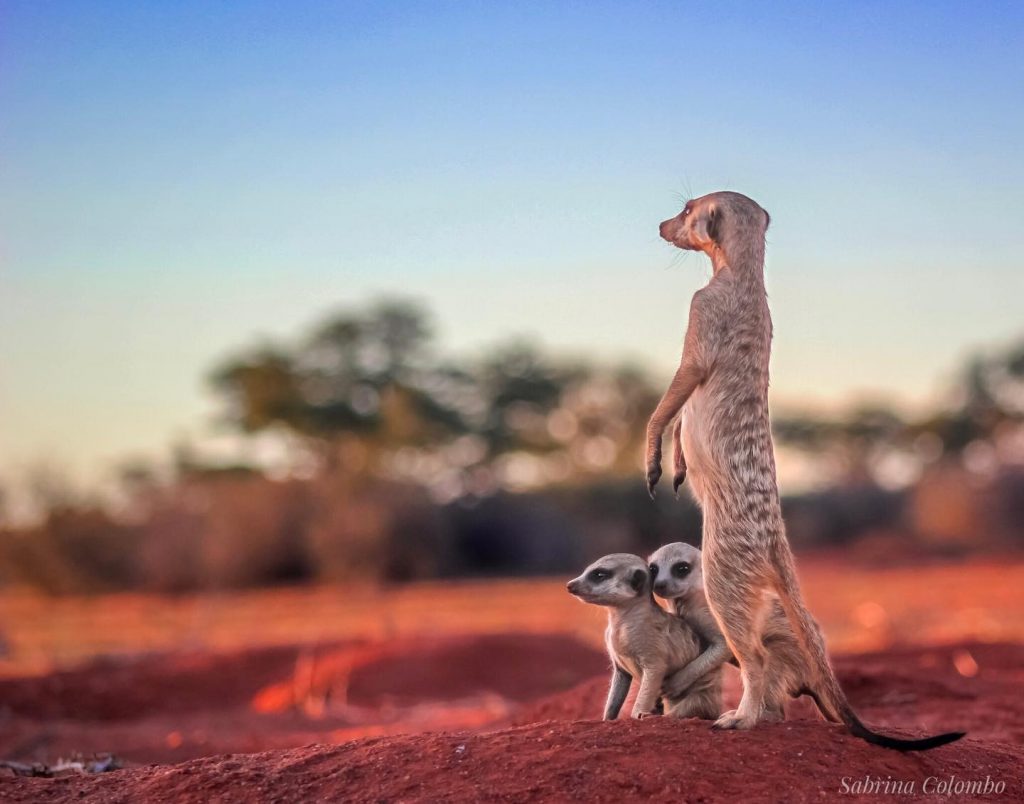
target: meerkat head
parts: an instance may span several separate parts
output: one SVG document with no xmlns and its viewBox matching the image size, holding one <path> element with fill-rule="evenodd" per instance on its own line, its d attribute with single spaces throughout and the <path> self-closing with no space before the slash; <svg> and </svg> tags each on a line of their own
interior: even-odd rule
<svg viewBox="0 0 1024 804">
<path fill-rule="evenodd" d="M 689 544 L 677 542 L 662 546 L 649 556 L 648 560 L 654 594 L 662 599 L 672 600 L 682 597 L 687 597 L 693 592 L 703 588 L 701 561 L 701 551 Z"/>
<path fill-rule="evenodd" d="M 599 605 L 616 607 L 628 604 L 640 599 L 650 597 L 648 564 L 639 556 L 621 553 L 608 555 L 592 563 L 580 576 L 568 582 L 567 587 L 568 591 L 585 602 Z"/>
<path fill-rule="evenodd" d="M 715 248 L 721 248 L 732 237 L 763 236 L 770 222 L 769 214 L 750 198 L 736 192 L 722 191 L 713 193 L 688 201 L 679 215 L 660 223 L 660 234 L 662 238 L 682 249 L 703 251 L 710 254 Z"/>
</svg>

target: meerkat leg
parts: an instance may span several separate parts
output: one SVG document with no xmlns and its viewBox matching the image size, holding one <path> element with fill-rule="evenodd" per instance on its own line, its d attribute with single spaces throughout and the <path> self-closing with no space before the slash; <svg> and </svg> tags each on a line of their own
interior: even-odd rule
<svg viewBox="0 0 1024 804">
<path fill-rule="evenodd" d="M 639 689 L 632 712 L 632 717 L 640 718 L 654 714 L 660 697 L 664 676 L 664 668 L 644 668 Z"/>
<path fill-rule="evenodd" d="M 632 675 L 616 665 L 613 668 L 611 681 L 603 717 L 604 720 L 615 720 L 618 716 L 628 694 L 632 681 Z"/>
<path fill-rule="evenodd" d="M 739 662 L 743 689 L 741 700 L 737 709 L 725 713 L 715 722 L 715 727 L 721 729 L 746 729 L 751 728 L 763 719 L 765 711 L 764 691 L 765 681 L 765 656 L 763 646 L 758 638 L 748 639 L 745 634 L 736 634 L 740 638 L 736 641 L 730 640 L 730 645 Z"/>
<path fill-rule="evenodd" d="M 769 608 L 761 590 L 760 578 L 747 567 L 718 566 L 706 576 L 708 600 L 730 649 L 740 664 L 743 692 L 739 707 L 723 714 L 714 724 L 717 729 L 745 729 L 753 727 L 764 715 L 765 676 L 767 656 L 762 641 L 764 624 Z"/>
<path fill-rule="evenodd" d="M 674 470 L 673 483 L 673 490 L 678 497 L 678 490 L 685 480 L 687 469 L 682 442 L 682 425 L 684 413 L 682 410 L 676 420 L 673 429 L 673 466 Z"/>
<path fill-rule="evenodd" d="M 790 698 L 795 697 L 799 694 L 800 680 L 792 661 L 793 658 L 786 649 L 786 645 L 777 640 L 765 639 L 764 644 L 767 655 L 765 682 L 765 721 L 779 721 L 785 719 L 785 702 Z"/>
<path fill-rule="evenodd" d="M 788 696 L 786 689 L 779 683 L 779 679 L 773 672 L 770 657 L 766 664 L 765 675 L 763 713 L 760 719 L 766 722 L 782 722 L 785 718 L 784 702 Z"/>
<path fill-rule="evenodd" d="M 704 371 L 693 358 L 689 356 L 685 347 L 683 359 L 668 388 L 657 406 L 648 423 L 646 435 L 647 448 L 646 453 L 647 480 L 649 492 L 653 499 L 656 485 L 661 476 L 662 440 L 664 431 L 672 419 L 676 415 L 704 378 Z"/>
<path fill-rule="evenodd" d="M 722 709 L 721 684 L 709 684 L 705 686 L 698 685 L 686 695 L 671 702 L 666 714 L 671 717 L 678 718 L 698 718 L 708 720 L 715 720 L 720 716 Z"/>
</svg>

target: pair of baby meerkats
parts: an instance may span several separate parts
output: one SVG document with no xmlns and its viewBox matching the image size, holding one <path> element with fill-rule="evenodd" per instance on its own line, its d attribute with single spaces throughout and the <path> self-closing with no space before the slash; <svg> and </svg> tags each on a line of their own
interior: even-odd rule
<svg viewBox="0 0 1024 804">
<path fill-rule="evenodd" d="M 603 719 L 616 720 L 634 679 L 640 682 L 632 713 L 634 719 L 661 713 L 676 718 L 693 717 L 714 720 L 722 714 L 722 672 L 725 662 L 735 662 L 705 598 L 700 549 L 678 541 L 661 547 L 647 559 L 628 553 L 609 554 L 589 565 L 581 575 L 566 584 L 569 592 L 583 601 L 608 608 L 608 622 L 604 638 L 614 668 Z M 767 677 L 772 680 L 765 694 L 766 720 L 782 720 L 784 702 L 788 698 L 811 693 L 806 684 L 808 671 L 799 646 L 780 605 L 773 605 L 763 636 L 769 663 Z M 654 600 L 655 595 L 669 602 L 675 613 L 669 613 Z"/>
</svg>

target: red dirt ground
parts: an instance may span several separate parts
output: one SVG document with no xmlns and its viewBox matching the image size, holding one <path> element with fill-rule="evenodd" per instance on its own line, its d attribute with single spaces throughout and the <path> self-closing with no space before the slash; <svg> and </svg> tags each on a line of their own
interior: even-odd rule
<svg viewBox="0 0 1024 804">
<path fill-rule="evenodd" d="M 694 800 L 826 801 L 866 778 L 913 783 L 917 794 L 900 800 L 934 800 L 920 791 L 927 778 L 1004 782 L 1006 786 L 993 800 L 1022 800 L 1024 768 L 1024 645 L 971 643 L 940 647 L 895 648 L 879 653 L 837 657 L 836 666 L 846 690 L 866 721 L 893 734 L 915 735 L 958 728 L 970 734 L 961 742 L 926 753 L 902 754 L 870 746 L 815 718 L 803 702 L 793 705 L 790 721 L 744 733 L 713 733 L 704 722 L 666 720 L 596 722 L 604 699 L 606 658 L 570 636 L 508 634 L 344 643 L 312 649 L 278 648 L 218 655 L 182 654 L 97 663 L 73 671 L 0 681 L 0 758 L 49 762 L 73 752 L 114 752 L 128 763 L 125 770 L 44 780 L 0 775 L 0 802 L 394 801 L 618 800 L 651 797 Z M 728 697 L 737 697 L 736 677 L 730 670 Z"/>
</svg>

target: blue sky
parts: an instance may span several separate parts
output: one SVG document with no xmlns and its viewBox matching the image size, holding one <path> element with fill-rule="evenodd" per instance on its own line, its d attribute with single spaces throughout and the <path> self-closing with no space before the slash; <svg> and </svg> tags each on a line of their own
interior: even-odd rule
<svg viewBox="0 0 1024 804">
<path fill-rule="evenodd" d="M 681 196 L 728 188 L 750 194 L 772 212 L 767 277 L 776 325 L 774 399 L 829 406 L 870 395 L 920 405 L 936 398 L 959 361 L 971 351 L 1022 335 L 1024 225 L 1024 60 L 1019 56 L 1024 4 L 826 3 L 51 3 L 6 1 L 0 13 L 0 482 L 42 458 L 64 464 L 84 479 L 101 478 L 126 455 L 160 455 L 174 438 L 208 433 L 211 407 L 202 378 L 223 354 L 267 336 L 293 336 L 330 309 L 392 292 L 420 298 L 434 311 L 443 345 L 467 353 L 514 334 L 526 334 L 557 350 L 603 358 L 641 360 L 666 377 L 677 358 L 689 296 L 710 274 L 704 259 L 676 257 L 657 237 L 657 223 L 678 211 Z"/>
</svg>

